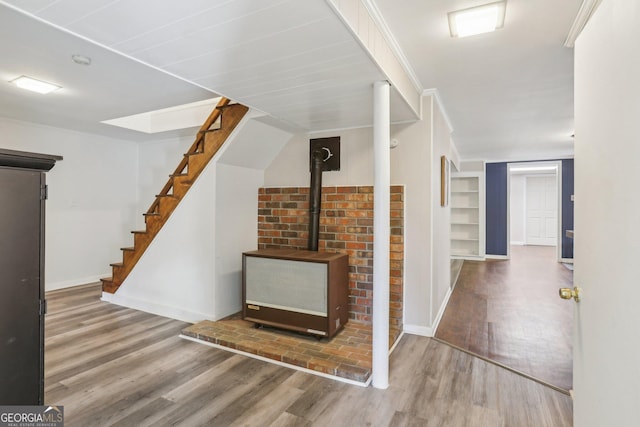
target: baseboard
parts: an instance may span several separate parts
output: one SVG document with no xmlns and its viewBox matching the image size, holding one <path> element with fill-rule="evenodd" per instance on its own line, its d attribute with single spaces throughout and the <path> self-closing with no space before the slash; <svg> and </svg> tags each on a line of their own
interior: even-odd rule
<svg viewBox="0 0 640 427">
<path fill-rule="evenodd" d="M 572 258 L 561 258 L 560 262 L 569 264 L 573 264 L 574 263 L 574 259 Z"/>
<path fill-rule="evenodd" d="M 432 326 L 428 327 L 427 326 L 409 325 L 405 324 L 403 330 L 404 333 L 421 336 L 430 337 L 434 337 L 438 326 L 440 321 L 441 320 L 449 300 L 452 294 L 453 290 L 452 288 L 448 288 L 447 293 L 439 309 L 435 318 Z"/>
<path fill-rule="evenodd" d="M 511 240 L 510 245 L 514 245 L 523 246 L 525 245 L 525 242 L 521 241 L 512 241 Z"/>
<path fill-rule="evenodd" d="M 82 278 L 64 281 L 49 283 L 45 283 L 45 291 L 52 291 L 67 288 L 83 285 L 99 282 L 101 278 L 108 277 L 112 274 L 110 272 L 99 275 Z"/>
<path fill-rule="evenodd" d="M 408 334 L 421 336 L 428 337 L 434 337 L 434 330 L 432 327 L 428 327 L 415 325 L 405 324 L 404 326 L 403 333 Z"/>
<path fill-rule="evenodd" d="M 487 259 L 491 259 L 506 260 L 510 258 L 506 255 L 498 255 L 486 254 L 485 257 Z"/>
<path fill-rule="evenodd" d="M 104 292 L 103 291 L 101 299 L 103 301 L 118 305 L 161 316 L 190 323 L 196 323 L 203 320 L 218 320 L 212 313 L 203 313 L 197 312 L 144 300 Z"/>
<path fill-rule="evenodd" d="M 435 319 L 434 318 L 434 323 L 432 328 L 433 330 L 432 336 L 434 336 L 438 326 L 443 316 L 447 306 L 449 300 L 452 294 L 453 290 L 452 288 L 449 288 L 445 297 L 439 309 Z"/>
</svg>

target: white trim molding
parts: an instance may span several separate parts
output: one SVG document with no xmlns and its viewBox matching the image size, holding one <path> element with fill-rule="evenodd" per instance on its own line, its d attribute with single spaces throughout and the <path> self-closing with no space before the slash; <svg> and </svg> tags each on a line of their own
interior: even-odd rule
<svg viewBox="0 0 640 427">
<path fill-rule="evenodd" d="M 45 291 L 50 291 L 84 285 L 95 283 L 99 282 L 101 278 L 107 277 L 111 275 L 111 271 L 103 274 L 99 275 L 70 280 L 50 283 L 45 283 Z"/>
<path fill-rule="evenodd" d="M 449 128 L 451 134 L 454 130 L 451 121 L 442 101 L 439 92 L 437 88 L 431 88 L 429 89 L 424 89 L 422 92 L 422 96 L 432 96 L 435 100 Z"/>
<path fill-rule="evenodd" d="M 438 326 L 441 320 L 448 303 L 454 289 L 449 288 L 445 297 L 433 322 L 433 326 L 424 326 L 405 324 L 403 327 L 403 333 L 414 335 L 429 337 L 434 337 Z"/>
<path fill-rule="evenodd" d="M 362 2 L 369 12 L 370 15 L 382 33 L 393 53 L 407 74 L 418 93 L 419 93 L 423 90 L 423 86 L 416 73 L 387 24 L 381 12 L 373 0 L 362 0 Z"/>
<path fill-rule="evenodd" d="M 600 4 L 602 0 L 583 0 L 581 6 L 565 40 L 564 47 L 573 48 L 576 40 Z"/>
<path fill-rule="evenodd" d="M 508 260 L 509 258 L 509 256 L 505 255 L 498 255 L 486 254 L 485 257 L 485 259 L 491 259 L 504 260 Z"/>
<path fill-rule="evenodd" d="M 121 295 L 102 292 L 101 300 L 110 303 L 157 315 L 190 323 L 195 323 L 204 320 L 218 320 L 220 316 L 216 316 L 210 313 L 203 313 L 186 310 L 185 309 L 151 301 L 130 297 L 121 296 Z"/>
</svg>

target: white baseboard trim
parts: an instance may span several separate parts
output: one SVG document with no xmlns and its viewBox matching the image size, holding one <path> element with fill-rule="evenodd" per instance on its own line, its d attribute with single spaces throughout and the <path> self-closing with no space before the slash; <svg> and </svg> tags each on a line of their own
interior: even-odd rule
<svg viewBox="0 0 640 427">
<path fill-rule="evenodd" d="M 110 272 L 99 275 L 86 277 L 82 278 L 63 281 L 50 283 L 45 283 L 45 291 L 50 291 L 67 288 L 99 282 L 101 278 L 109 277 L 112 273 Z"/>
<path fill-rule="evenodd" d="M 560 262 L 569 264 L 573 264 L 574 263 L 574 259 L 572 258 L 561 258 Z"/>
<path fill-rule="evenodd" d="M 487 259 L 495 259 L 506 260 L 510 258 L 506 255 L 498 255 L 486 254 L 485 257 Z"/>
<path fill-rule="evenodd" d="M 403 332 L 407 334 L 422 336 L 427 337 L 434 337 L 434 329 L 431 327 L 429 327 L 414 325 L 405 324 Z"/>
<path fill-rule="evenodd" d="M 136 298 L 128 297 L 120 295 L 103 292 L 100 300 L 118 305 L 161 316 L 190 323 L 196 323 L 203 320 L 218 320 L 212 313 L 203 313 L 192 311 L 177 307 L 170 306 Z"/>
<path fill-rule="evenodd" d="M 404 335 L 404 331 L 400 331 L 402 332 L 400 334 L 391 347 L 388 354 L 390 356 L 396 348 L 400 341 Z"/>
<path fill-rule="evenodd" d="M 453 289 L 449 288 L 445 297 L 438 311 L 435 319 L 432 326 L 404 325 L 403 332 L 414 335 L 429 337 L 434 337 L 436 331 L 453 291 Z"/>
<path fill-rule="evenodd" d="M 525 242 L 521 241 L 512 241 L 511 240 L 510 245 L 515 245 L 524 246 L 525 244 Z"/>
</svg>

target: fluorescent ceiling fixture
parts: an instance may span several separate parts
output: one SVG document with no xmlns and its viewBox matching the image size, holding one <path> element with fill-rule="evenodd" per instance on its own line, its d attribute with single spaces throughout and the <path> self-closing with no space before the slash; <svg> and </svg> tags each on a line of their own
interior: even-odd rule
<svg viewBox="0 0 640 427">
<path fill-rule="evenodd" d="M 448 17 L 451 37 L 463 37 L 490 32 L 503 27 L 504 23 L 506 7 L 506 0 L 491 3 L 475 7 L 448 13 Z"/>
<path fill-rule="evenodd" d="M 28 90 L 42 94 L 46 94 L 52 92 L 61 88 L 61 86 L 39 80 L 29 77 L 23 75 L 11 81 L 13 83 L 20 88 Z"/>
<path fill-rule="evenodd" d="M 149 134 L 153 134 L 161 132 L 184 129 L 201 126 L 217 104 L 221 98 L 220 97 L 196 102 L 137 114 L 103 121 L 102 123 Z"/>
<path fill-rule="evenodd" d="M 528 167 L 524 166 L 526 167 L 511 167 L 510 170 L 512 172 L 529 172 L 548 171 L 555 171 L 557 168 L 557 166 L 534 166 Z"/>
</svg>

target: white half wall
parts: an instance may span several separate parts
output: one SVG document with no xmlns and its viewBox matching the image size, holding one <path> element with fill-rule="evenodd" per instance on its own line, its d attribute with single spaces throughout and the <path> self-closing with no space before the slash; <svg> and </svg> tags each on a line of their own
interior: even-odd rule
<svg viewBox="0 0 640 427">
<path fill-rule="evenodd" d="M 121 258 L 120 247 L 129 246 L 131 237 L 129 232 L 135 224 L 137 193 L 137 166 L 138 156 L 137 145 L 133 142 L 8 119 L 0 117 L 0 148 L 60 155 L 65 157 L 46 175 L 50 198 L 47 202 L 45 246 L 46 250 L 45 269 L 45 287 L 46 291 L 93 282 L 111 275 L 109 264 Z"/>
</svg>

